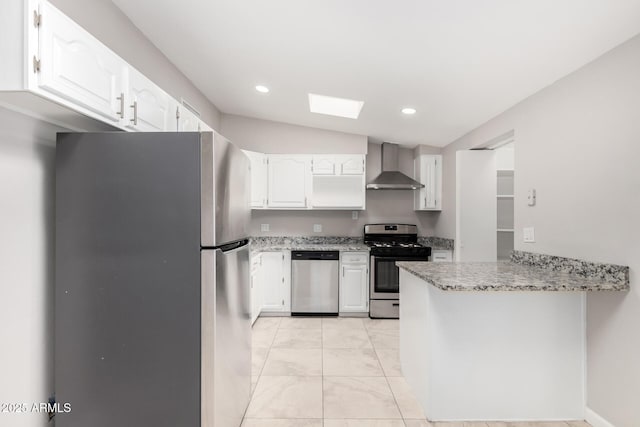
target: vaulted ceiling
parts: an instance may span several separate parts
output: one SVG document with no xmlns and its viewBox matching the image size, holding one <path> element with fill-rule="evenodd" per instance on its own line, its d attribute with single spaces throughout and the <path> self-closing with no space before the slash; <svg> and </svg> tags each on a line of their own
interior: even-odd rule
<svg viewBox="0 0 640 427">
<path fill-rule="evenodd" d="M 445 145 L 520 101 L 589 62 L 640 32 L 640 0 L 269 0 L 112 0 L 143 32 L 222 112 L 366 135 L 375 139 L 410 144 Z M 309 92 L 364 101 L 364 106 L 357 120 L 310 113 L 307 96 Z M 401 114 L 402 107 L 416 108 L 416 114 L 409 116 Z M 254 89 L 259 84 L 267 86 L 271 91 L 264 95 Z"/>
</svg>

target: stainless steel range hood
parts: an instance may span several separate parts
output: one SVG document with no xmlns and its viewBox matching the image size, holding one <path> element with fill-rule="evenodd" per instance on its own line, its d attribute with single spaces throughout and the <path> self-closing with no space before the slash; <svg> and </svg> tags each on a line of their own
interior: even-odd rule
<svg viewBox="0 0 640 427">
<path fill-rule="evenodd" d="M 382 162 L 382 172 L 371 182 L 367 184 L 366 188 L 374 190 L 416 190 L 424 187 L 424 185 L 402 173 L 398 169 L 398 145 L 390 143 L 383 143 L 381 156 Z"/>
</svg>

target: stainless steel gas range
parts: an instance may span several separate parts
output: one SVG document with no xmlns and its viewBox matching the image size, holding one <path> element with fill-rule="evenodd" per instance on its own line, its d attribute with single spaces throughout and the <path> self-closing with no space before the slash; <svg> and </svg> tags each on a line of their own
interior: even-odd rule
<svg viewBox="0 0 640 427">
<path fill-rule="evenodd" d="M 417 226 L 406 224 L 369 224 L 364 226 L 364 241 L 370 248 L 370 310 L 369 314 L 371 318 L 399 318 L 399 269 L 395 266 L 395 261 L 427 261 L 431 253 L 431 248 L 417 243 Z"/>
</svg>

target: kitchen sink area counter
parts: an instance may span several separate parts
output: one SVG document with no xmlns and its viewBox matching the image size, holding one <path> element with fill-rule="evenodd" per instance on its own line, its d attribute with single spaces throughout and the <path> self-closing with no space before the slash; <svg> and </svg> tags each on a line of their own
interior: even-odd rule
<svg viewBox="0 0 640 427">
<path fill-rule="evenodd" d="M 251 245 L 252 251 L 259 252 L 267 252 L 289 250 L 333 251 L 369 251 L 369 247 L 364 243 L 362 238 L 357 237 L 337 236 L 262 236 L 251 238 Z"/>
<path fill-rule="evenodd" d="M 586 296 L 588 292 L 598 299 L 598 291 L 629 291 L 629 268 L 624 266 L 595 263 L 566 258 L 514 251 L 510 262 L 454 263 L 397 262 L 400 272 L 400 354 L 402 371 L 412 387 L 428 418 L 433 421 L 514 421 L 546 421 L 584 419 L 586 407 Z"/>
</svg>

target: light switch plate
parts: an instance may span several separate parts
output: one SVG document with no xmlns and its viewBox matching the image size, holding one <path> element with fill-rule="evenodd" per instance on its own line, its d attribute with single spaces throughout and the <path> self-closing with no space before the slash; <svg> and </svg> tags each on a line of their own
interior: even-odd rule
<svg viewBox="0 0 640 427">
<path fill-rule="evenodd" d="M 261 230 L 262 232 L 266 232 L 270 231 L 270 224 L 261 224 Z"/>
<path fill-rule="evenodd" d="M 357 220 L 359 215 L 358 211 L 352 211 L 352 218 L 353 220 Z"/>
<path fill-rule="evenodd" d="M 534 227 L 524 227 L 523 230 L 523 241 L 529 243 L 535 242 L 535 236 Z"/>
<path fill-rule="evenodd" d="M 313 227 L 313 231 L 316 232 L 322 232 L 322 224 L 314 224 Z"/>
</svg>

